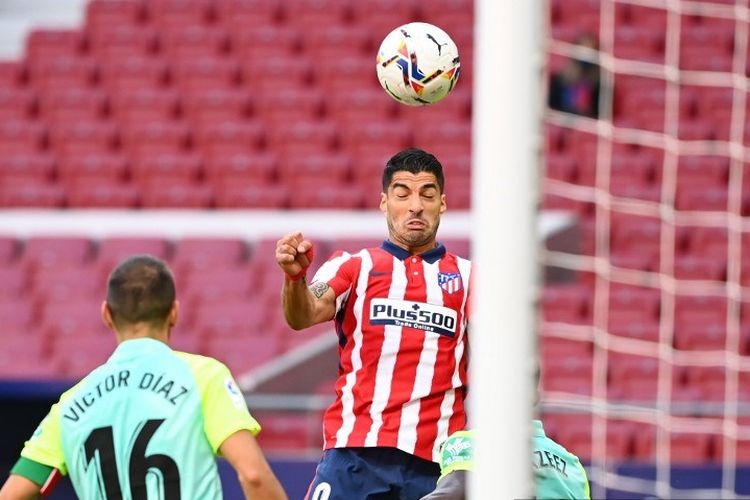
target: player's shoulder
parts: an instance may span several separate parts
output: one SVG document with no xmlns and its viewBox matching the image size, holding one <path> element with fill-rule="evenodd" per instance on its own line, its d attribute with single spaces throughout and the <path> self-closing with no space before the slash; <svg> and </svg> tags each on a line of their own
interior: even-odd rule
<svg viewBox="0 0 750 500">
<path fill-rule="evenodd" d="M 185 363 L 193 372 L 196 376 L 209 375 L 215 373 L 229 371 L 225 364 L 215 358 L 203 355 L 179 351 L 173 351 L 175 357 Z"/>
</svg>

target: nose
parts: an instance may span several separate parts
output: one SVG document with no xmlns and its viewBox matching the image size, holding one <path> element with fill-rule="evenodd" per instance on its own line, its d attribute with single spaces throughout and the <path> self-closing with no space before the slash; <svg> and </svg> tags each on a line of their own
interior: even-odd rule
<svg viewBox="0 0 750 500">
<path fill-rule="evenodd" d="M 421 213 L 423 210 L 423 205 L 422 200 L 418 193 L 414 193 L 410 196 L 409 203 L 409 211 L 413 213 Z"/>
</svg>

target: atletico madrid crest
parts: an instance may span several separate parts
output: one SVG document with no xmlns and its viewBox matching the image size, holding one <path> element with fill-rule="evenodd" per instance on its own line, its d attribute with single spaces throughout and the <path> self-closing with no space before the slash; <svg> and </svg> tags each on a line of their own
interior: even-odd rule
<svg viewBox="0 0 750 500">
<path fill-rule="evenodd" d="M 441 288 L 446 292 L 450 294 L 461 291 L 463 287 L 462 281 L 460 273 L 448 273 L 438 272 L 438 282 Z"/>
</svg>

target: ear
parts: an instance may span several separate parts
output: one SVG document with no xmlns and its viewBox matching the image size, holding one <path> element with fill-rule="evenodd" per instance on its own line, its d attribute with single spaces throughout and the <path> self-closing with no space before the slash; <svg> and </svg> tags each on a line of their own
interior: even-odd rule
<svg viewBox="0 0 750 500">
<path fill-rule="evenodd" d="M 176 299 L 172 304 L 170 311 L 167 318 L 167 323 L 170 328 L 174 327 L 177 322 L 179 314 L 179 303 Z"/>
<path fill-rule="evenodd" d="M 441 205 L 439 213 L 442 214 L 447 210 L 446 197 L 446 195 L 445 194 L 441 194 Z"/>
<path fill-rule="evenodd" d="M 100 309 L 101 317 L 103 321 L 107 328 L 115 332 L 116 330 L 113 319 L 111 311 L 106 301 L 103 301 Z"/>
<path fill-rule="evenodd" d="M 381 192 L 381 198 L 379 207 L 381 211 L 381 212 L 386 213 L 387 211 L 387 195 L 385 192 Z"/>
</svg>

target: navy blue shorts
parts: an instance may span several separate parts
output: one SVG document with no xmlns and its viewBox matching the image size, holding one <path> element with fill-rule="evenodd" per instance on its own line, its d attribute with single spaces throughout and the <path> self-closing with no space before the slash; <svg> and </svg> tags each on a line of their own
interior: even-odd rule
<svg viewBox="0 0 750 500">
<path fill-rule="evenodd" d="M 316 470 L 316 474 L 305 498 L 311 500 L 416 500 L 434 490 L 441 469 L 438 464 L 390 447 L 379 447 L 375 448 L 333 448 L 325 451 Z"/>
</svg>

